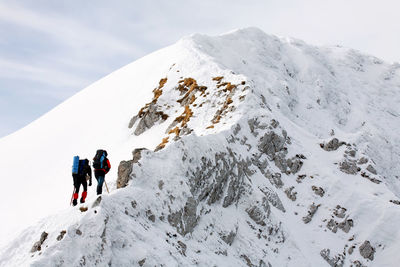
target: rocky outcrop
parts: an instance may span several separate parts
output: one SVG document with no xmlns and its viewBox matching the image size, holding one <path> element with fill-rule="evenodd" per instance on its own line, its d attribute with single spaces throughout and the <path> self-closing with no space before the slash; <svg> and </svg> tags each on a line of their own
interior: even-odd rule
<svg viewBox="0 0 400 267">
<path fill-rule="evenodd" d="M 324 189 L 320 187 L 314 186 L 312 186 L 312 190 L 313 190 L 315 194 L 321 197 L 323 197 L 325 193 Z"/>
<path fill-rule="evenodd" d="M 40 241 L 35 242 L 30 252 L 33 253 L 38 251 L 42 251 L 41 250 L 42 245 L 47 238 L 48 237 L 48 233 L 44 232 L 42 232 L 41 236 L 39 240 Z"/>
<path fill-rule="evenodd" d="M 375 248 L 371 246 L 370 242 L 366 240 L 359 248 L 359 253 L 360 251 L 361 256 L 372 261 L 374 258 Z"/>
<path fill-rule="evenodd" d="M 236 237 L 238 228 L 236 228 L 236 231 L 231 231 L 228 233 L 221 233 L 219 234 L 221 238 L 224 242 L 230 246 L 231 246 L 234 241 L 235 237 Z"/>
<path fill-rule="evenodd" d="M 346 143 L 342 141 L 340 141 L 336 138 L 331 139 L 329 142 L 325 144 L 326 143 L 322 143 L 321 142 L 320 147 L 326 151 L 333 151 L 337 150 L 340 146 L 347 144 Z"/>
<path fill-rule="evenodd" d="M 355 160 L 350 160 L 346 159 L 340 163 L 340 170 L 345 173 L 349 174 L 354 175 L 361 170 L 357 165 Z"/>
<path fill-rule="evenodd" d="M 258 147 L 259 151 L 266 154 L 270 160 L 274 161 L 275 165 L 284 173 L 288 174 L 292 173 L 296 173 L 302 168 L 303 162 L 299 155 L 288 159 L 286 158 L 288 149 L 286 144 L 289 144 L 290 140 L 285 130 L 282 130 L 282 136 L 278 135 L 275 131 L 271 131 L 264 134 L 261 138 L 259 142 Z M 253 123 L 253 127 L 255 127 L 254 122 Z"/>
<path fill-rule="evenodd" d="M 371 173 L 375 175 L 377 175 L 377 172 L 375 168 L 371 165 L 371 164 L 367 166 L 367 170 Z"/>
<path fill-rule="evenodd" d="M 136 124 L 137 120 L 140 120 L 134 132 L 135 135 L 139 135 L 152 127 L 160 120 L 165 121 L 169 116 L 163 112 L 161 106 L 159 106 L 158 101 L 159 98 L 163 93 L 162 89 L 167 81 L 167 77 L 159 81 L 159 86 L 153 90 L 154 96 L 151 102 L 147 103 L 145 106 L 140 109 L 137 115 L 133 116 L 129 123 L 128 127 L 131 128 Z"/>
<path fill-rule="evenodd" d="M 261 202 L 261 203 L 257 201 L 254 206 L 249 207 L 246 211 L 251 219 L 256 223 L 262 226 L 265 226 L 266 224 L 265 220 L 267 219 L 270 213 L 270 207 L 266 198 L 263 198 Z"/>
<path fill-rule="evenodd" d="M 126 186 L 131 178 L 130 176 L 132 172 L 132 165 L 140 160 L 142 151 L 148 149 L 144 148 L 136 148 L 132 153 L 133 157 L 132 160 L 126 161 L 121 161 L 118 167 L 118 169 L 117 188 L 122 188 Z"/>
<path fill-rule="evenodd" d="M 320 253 L 321 257 L 332 267 L 340 267 L 344 266 L 345 255 L 340 254 L 334 256 L 330 256 L 330 249 L 322 249 Z"/>
<path fill-rule="evenodd" d="M 181 210 L 174 212 L 169 215 L 168 216 L 168 221 L 170 225 L 176 228 L 178 233 L 184 236 L 187 234 L 192 232 L 197 224 L 198 224 L 199 217 L 197 214 L 197 206 L 198 204 L 194 198 L 190 197 L 187 201 L 185 205 Z"/>
<path fill-rule="evenodd" d="M 296 191 L 292 191 L 294 190 L 294 186 L 290 186 L 292 187 L 285 189 L 285 193 L 288 198 L 293 201 L 297 201 L 296 200 L 297 196 L 296 198 L 297 193 Z"/>
<path fill-rule="evenodd" d="M 191 178 L 189 181 L 190 182 L 191 192 L 199 201 L 206 200 L 209 205 L 214 203 L 223 198 L 223 207 L 227 207 L 238 201 L 241 195 L 243 194 L 245 185 L 244 178 L 252 175 L 253 173 L 249 168 L 251 162 L 243 160 L 238 160 L 232 152 L 228 150 L 228 153 L 215 153 L 214 160 L 215 164 L 209 159 L 203 157 L 199 166 L 189 174 Z M 227 187 L 226 194 L 224 194 L 226 186 Z"/>
<path fill-rule="evenodd" d="M 310 222 L 320 206 L 320 204 L 316 205 L 313 202 L 312 205 L 309 206 L 308 214 L 302 218 L 303 222 L 306 224 Z"/>
</svg>

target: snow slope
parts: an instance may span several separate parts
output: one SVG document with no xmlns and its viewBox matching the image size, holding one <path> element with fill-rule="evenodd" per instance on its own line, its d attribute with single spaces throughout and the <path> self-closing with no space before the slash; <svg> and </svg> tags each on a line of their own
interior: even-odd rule
<svg viewBox="0 0 400 267">
<path fill-rule="evenodd" d="M 30 225 L 21 235 L 9 234 L 0 255 L 0 266 L 95 266 L 152 266 L 157 265 L 174 266 L 395 266 L 399 262 L 400 234 L 397 226 L 400 216 L 399 148 L 399 115 L 400 65 L 386 63 L 374 57 L 343 47 L 315 47 L 298 40 L 270 36 L 253 27 L 214 37 L 197 35 L 184 38 L 174 45 L 151 54 L 113 73 L 85 89 L 24 129 L 0 140 L 0 162 L 5 162 L 0 182 L 6 189 L 1 196 L 1 236 Z M 99 147 L 107 149 L 113 170 L 106 178 L 112 191 L 110 195 L 104 194 L 99 204 L 94 195 L 94 188 L 90 188 L 86 212 L 68 206 L 72 189 L 70 171 L 73 154 L 91 158 Z M 129 179 L 129 185 L 116 190 L 117 167 L 121 160 L 130 160 L 133 148 L 143 148 L 140 160 L 123 163 L 132 169 L 127 178 L 120 174 L 119 183 L 125 178 Z M 29 252 L 44 230 L 49 234 L 38 252 Z M 343 142 L 336 146 L 330 142 L 334 137 Z M 64 237 L 56 240 L 62 230 L 67 231 Z M 55 214 L 34 223 L 47 214 Z"/>
</svg>

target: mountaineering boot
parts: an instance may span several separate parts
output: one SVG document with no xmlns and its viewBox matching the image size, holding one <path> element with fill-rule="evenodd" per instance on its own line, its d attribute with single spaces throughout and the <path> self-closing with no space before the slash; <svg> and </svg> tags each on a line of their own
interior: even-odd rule
<svg viewBox="0 0 400 267">
<path fill-rule="evenodd" d="M 73 198 L 74 198 L 73 201 L 73 206 L 76 206 L 77 205 L 78 193 L 74 193 Z"/>
<path fill-rule="evenodd" d="M 87 196 L 87 191 L 83 191 L 82 194 L 82 196 L 80 200 L 80 203 L 85 203 L 85 200 Z"/>
</svg>

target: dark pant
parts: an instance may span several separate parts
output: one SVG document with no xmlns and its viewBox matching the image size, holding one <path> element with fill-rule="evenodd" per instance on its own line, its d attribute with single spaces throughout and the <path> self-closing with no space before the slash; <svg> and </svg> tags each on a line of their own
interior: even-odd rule
<svg viewBox="0 0 400 267">
<path fill-rule="evenodd" d="M 83 185 L 83 188 L 84 192 L 87 191 L 87 181 L 85 177 L 77 175 L 73 175 L 74 186 L 75 188 L 75 193 L 79 193 L 79 189 L 81 184 Z"/>
<path fill-rule="evenodd" d="M 97 188 L 97 195 L 102 194 L 102 189 L 105 177 L 105 175 L 103 174 L 98 174 L 100 175 L 95 175 L 96 179 L 98 183 Z"/>
</svg>

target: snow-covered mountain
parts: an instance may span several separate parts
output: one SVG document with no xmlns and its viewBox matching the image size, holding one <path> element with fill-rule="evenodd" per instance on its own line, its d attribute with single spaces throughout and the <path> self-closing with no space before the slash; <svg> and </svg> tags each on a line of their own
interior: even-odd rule
<svg viewBox="0 0 400 267">
<path fill-rule="evenodd" d="M 0 266 L 328 266 L 397 266 L 400 261 L 400 200 L 400 179 L 400 139 L 397 131 L 400 127 L 400 63 L 390 64 L 376 58 L 344 47 L 315 47 L 298 40 L 269 36 L 254 27 L 216 36 L 193 35 L 141 59 L 113 73 L 88 87 L 24 129 L 0 140 L 1 183 L 3 187 L 0 204 L 2 216 L 1 233 L 5 245 L 0 252 Z M 90 188 L 87 203 L 74 208 L 68 207 L 72 191 L 71 165 L 74 154 L 91 159 L 98 148 L 108 150 L 113 170 L 105 177 L 111 192 L 97 198 L 94 188 Z M 18 235 L 10 232 L 32 225 Z"/>
</svg>

